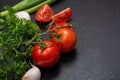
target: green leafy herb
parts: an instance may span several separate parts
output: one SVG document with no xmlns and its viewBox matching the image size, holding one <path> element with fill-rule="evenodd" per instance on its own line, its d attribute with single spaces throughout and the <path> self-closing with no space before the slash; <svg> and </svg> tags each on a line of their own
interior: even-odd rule
<svg viewBox="0 0 120 80">
<path fill-rule="evenodd" d="M 33 44 L 29 43 L 28 45 L 29 40 L 37 34 L 39 33 L 40 34 L 41 32 L 38 26 L 31 21 L 23 19 L 20 19 L 15 16 L 14 13 L 10 12 L 10 13 L 7 17 L 3 18 L 0 18 L 0 80 L 21 80 L 21 78 L 26 71 L 28 70 L 29 66 L 28 62 L 27 64 L 29 58 L 31 57 L 31 53 L 32 47 Z M 42 40 L 42 37 L 40 36 L 38 37 L 37 37 L 33 40 L 31 41 L 35 42 L 38 42 Z M 9 12 L 11 9 L 11 8 L 7 8 Z"/>
</svg>

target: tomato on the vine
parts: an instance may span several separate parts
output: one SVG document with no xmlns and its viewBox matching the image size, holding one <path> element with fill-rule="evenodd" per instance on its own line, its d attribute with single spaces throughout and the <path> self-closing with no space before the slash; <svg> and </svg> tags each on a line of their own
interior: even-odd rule
<svg viewBox="0 0 120 80">
<path fill-rule="evenodd" d="M 73 50 L 75 46 L 77 41 L 77 37 L 75 32 L 73 28 L 72 27 L 68 25 L 69 26 L 64 26 L 70 23 L 62 22 L 58 22 L 54 25 L 52 25 L 50 29 L 52 30 L 55 29 L 55 31 L 51 32 L 51 37 L 53 42 L 57 44 L 61 52 L 66 53 L 67 53 Z M 61 28 L 54 29 L 58 26 L 61 26 Z"/>
<path fill-rule="evenodd" d="M 56 44 L 51 41 L 46 40 L 45 42 L 44 40 L 42 45 L 38 45 L 38 44 L 34 46 L 33 50 L 32 51 L 32 57 L 34 61 L 39 67 L 48 68 L 54 66 L 56 63 L 57 65 L 57 61 L 58 62 L 60 57 L 60 53 L 59 49 Z"/>
<path fill-rule="evenodd" d="M 47 5 L 43 5 L 37 12 L 35 16 L 35 19 L 40 22 L 48 22 L 52 20 L 51 17 L 52 15 L 53 17 L 54 13 L 52 9 L 49 5 L 45 4 Z"/>
<path fill-rule="evenodd" d="M 67 8 L 62 11 L 56 14 L 51 17 L 54 21 L 55 19 L 55 22 L 66 22 L 70 20 L 72 15 L 72 9 L 71 8 Z"/>
</svg>

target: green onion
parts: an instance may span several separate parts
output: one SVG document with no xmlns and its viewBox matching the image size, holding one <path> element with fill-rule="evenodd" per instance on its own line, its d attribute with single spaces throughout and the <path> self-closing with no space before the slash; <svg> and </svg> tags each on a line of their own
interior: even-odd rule
<svg viewBox="0 0 120 80">
<path fill-rule="evenodd" d="M 24 0 L 20 2 L 13 6 L 12 8 L 17 11 L 22 10 L 28 7 L 32 6 L 34 7 L 30 8 L 26 10 L 25 11 L 29 13 L 32 13 L 39 9 L 42 5 L 47 4 L 51 4 L 57 1 L 58 0 L 45 0 L 47 1 L 39 0 Z M 2 17 L 6 17 L 4 16 L 8 15 L 8 11 L 7 10 L 5 11 L 0 12 L 0 16 Z M 36 6 L 33 6 L 34 4 Z"/>
<path fill-rule="evenodd" d="M 42 6 L 46 4 L 50 4 L 49 5 L 57 1 L 58 0 L 47 0 L 43 2 L 29 9 L 25 10 L 26 12 L 31 13 L 35 12 L 36 11 Z"/>
<path fill-rule="evenodd" d="M 42 2 L 42 0 L 22 0 L 22 1 L 13 6 L 12 8 L 17 11 L 20 10 L 21 10 L 28 7 L 38 3 Z M 6 11 L 2 11 L 1 13 L 1 17 L 5 17 L 8 13 L 7 9 Z"/>
</svg>

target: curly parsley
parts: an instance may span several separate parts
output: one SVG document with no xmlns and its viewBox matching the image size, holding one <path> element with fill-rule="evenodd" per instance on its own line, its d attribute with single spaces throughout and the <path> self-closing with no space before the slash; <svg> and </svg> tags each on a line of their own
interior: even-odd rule
<svg viewBox="0 0 120 80">
<path fill-rule="evenodd" d="M 37 34 L 35 33 L 41 33 L 41 32 L 38 26 L 31 21 L 23 19 L 20 19 L 16 17 L 13 12 L 9 10 L 10 14 L 5 18 L 0 18 L 0 80 L 21 80 L 21 78 L 23 75 L 29 68 L 28 60 L 31 56 L 32 44 L 28 44 L 28 41 L 33 37 Z M 43 38 L 41 37 L 36 37 L 38 38 L 34 39 L 34 42 L 38 42 Z"/>
</svg>

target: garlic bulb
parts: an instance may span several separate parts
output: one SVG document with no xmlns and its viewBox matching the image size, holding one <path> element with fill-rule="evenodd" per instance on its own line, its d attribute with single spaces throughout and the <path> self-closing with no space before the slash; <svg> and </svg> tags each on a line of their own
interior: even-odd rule
<svg viewBox="0 0 120 80">
<path fill-rule="evenodd" d="M 20 11 L 15 14 L 18 18 L 23 18 L 29 20 L 31 20 L 30 16 L 27 12 L 23 11 Z"/>
<path fill-rule="evenodd" d="M 41 72 L 39 68 L 33 65 L 32 64 L 32 68 L 28 70 L 22 78 L 22 80 L 40 80 L 41 76 Z"/>
</svg>

